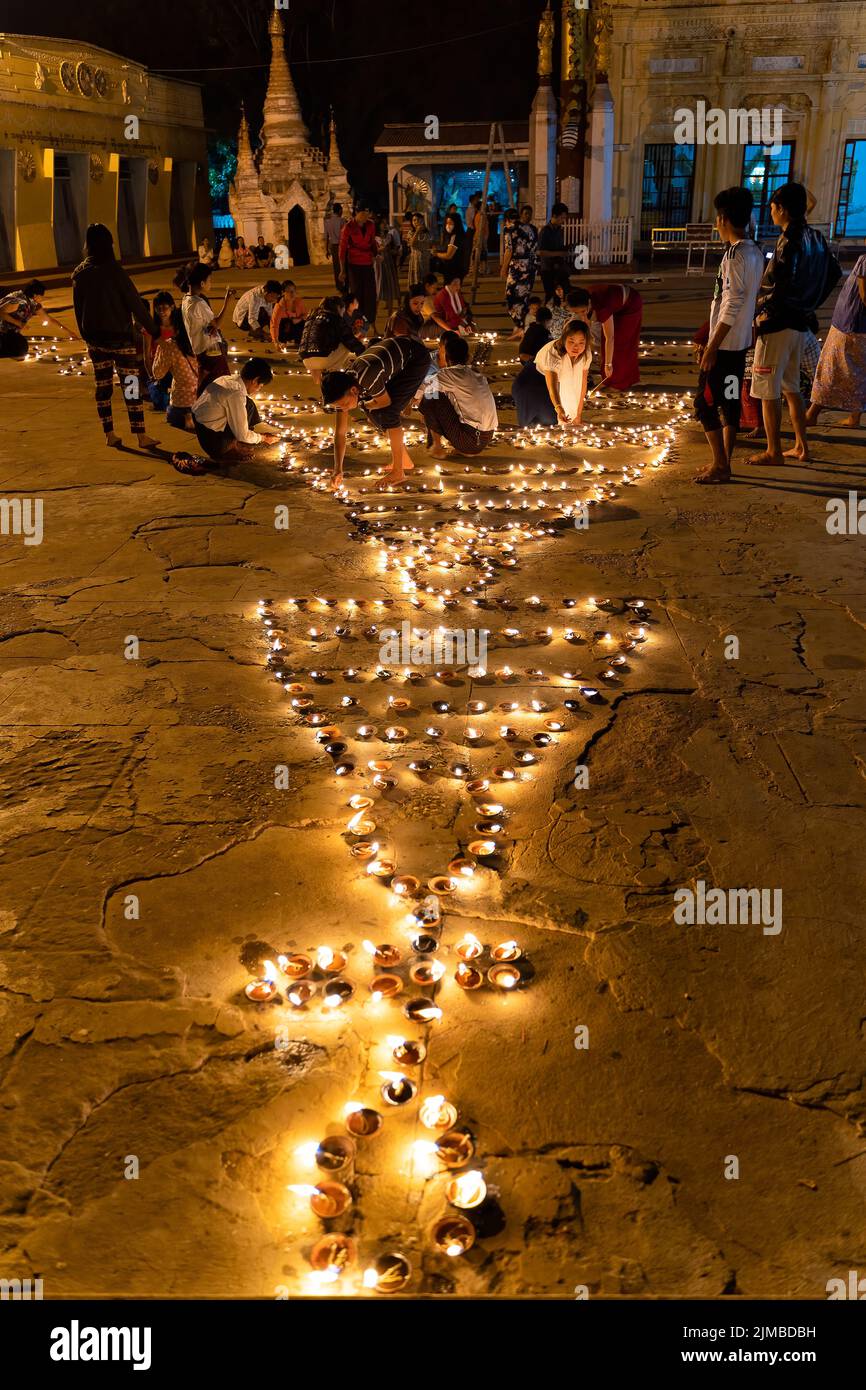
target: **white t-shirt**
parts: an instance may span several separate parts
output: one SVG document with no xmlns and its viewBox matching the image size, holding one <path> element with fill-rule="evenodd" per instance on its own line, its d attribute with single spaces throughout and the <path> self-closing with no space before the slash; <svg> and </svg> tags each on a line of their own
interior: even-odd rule
<svg viewBox="0 0 866 1390">
<path fill-rule="evenodd" d="M 555 373 L 559 380 L 559 395 L 562 407 L 570 421 L 576 418 L 578 407 L 585 384 L 591 359 L 591 351 L 589 347 L 581 358 L 574 363 L 567 353 L 560 355 L 556 348 L 555 343 L 551 341 L 543 346 L 534 358 L 536 367 L 542 374 Z"/>
<path fill-rule="evenodd" d="M 752 329 L 757 295 L 766 265 L 763 254 L 754 241 L 741 240 L 727 247 L 719 266 L 710 313 L 710 337 L 720 322 L 728 323 L 729 329 L 719 347 L 724 351 L 735 351 L 750 347 L 752 343 Z"/>
<path fill-rule="evenodd" d="M 205 299 L 200 296 L 187 293 L 182 300 L 182 317 L 193 351 L 197 355 L 220 355 L 221 350 L 219 337 L 206 333 L 207 326 L 212 323 L 215 317 L 212 309 Z"/>
<path fill-rule="evenodd" d="M 438 389 L 450 398 L 461 420 L 469 426 L 484 432 L 498 429 L 498 416 L 493 395 L 487 380 L 481 373 L 467 365 L 438 368 Z"/>
<path fill-rule="evenodd" d="M 262 443 L 262 435 L 249 429 L 246 406 L 248 394 L 244 383 L 238 375 L 227 375 L 215 379 L 206 386 L 192 407 L 193 417 L 206 427 L 220 434 L 228 425 L 234 437 L 242 443 Z"/>
<path fill-rule="evenodd" d="M 264 309 L 269 319 L 272 314 L 272 307 L 265 299 L 262 286 L 255 286 L 240 296 L 233 312 L 233 320 L 236 326 L 241 327 L 247 317 L 251 327 L 258 328 L 260 310 Z"/>
</svg>

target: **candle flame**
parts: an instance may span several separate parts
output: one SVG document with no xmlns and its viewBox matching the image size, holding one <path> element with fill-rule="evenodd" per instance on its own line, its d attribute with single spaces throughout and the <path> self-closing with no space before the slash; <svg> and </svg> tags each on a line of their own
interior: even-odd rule
<svg viewBox="0 0 866 1390">
<path fill-rule="evenodd" d="M 330 967 L 334 960 L 334 953 L 332 949 L 328 947 L 320 947 L 317 951 L 317 963 L 320 969 L 326 969 Z"/>
<path fill-rule="evenodd" d="M 364 1287 L 369 1288 L 374 1288 L 378 1287 L 379 1277 L 375 1267 L 370 1267 L 364 1271 L 363 1280 Z"/>
<path fill-rule="evenodd" d="M 454 1242 L 446 1247 L 445 1253 L 449 1256 L 454 1257 L 461 1255 L 463 1252 L 463 1247 L 458 1243 Z"/>
<path fill-rule="evenodd" d="M 277 978 L 277 971 L 273 962 L 266 959 L 263 963 L 263 969 L 262 978 L 274 984 Z"/>
<path fill-rule="evenodd" d="M 409 1079 L 402 1073 L 394 1071 L 380 1071 L 379 1074 L 385 1082 L 395 1085 L 406 1082 Z"/>
<path fill-rule="evenodd" d="M 294 1151 L 295 1156 L 299 1162 L 308 1167 L 313 1165 L 315 1161 L 319 1146 L 318 1141 L 309 1141 L 298 1146 Z"/>
<path fill-rule="evenodd" d="M 375 955 L 377 950 L 376 946 L 372 941 L 365 939 L 362 943 L 363 950 L 371 955 Z"/>
<path fill-rule="evenodd" d="M 354 1101 L 350 1101 L 345 1103 L 343 1110 L 344 1117 L 346 1117 L 363 1109 L 364 1107 L 362 1103 Z"/>
<path fill-rule="evenodd" d="M 457 944 L 457 951 L 467 957 L 473 957 L 479 955 L 483 949 L 482 942 L 473 934 L 467 931 Z"/>
<path fill-rule="evenodd" d="M 286 1189 L 299 1197 L 311 1198 L 317 1194 L 318 1190 L 316 1187 L 309 1184 L 289 1184 Z"/>
</svg>

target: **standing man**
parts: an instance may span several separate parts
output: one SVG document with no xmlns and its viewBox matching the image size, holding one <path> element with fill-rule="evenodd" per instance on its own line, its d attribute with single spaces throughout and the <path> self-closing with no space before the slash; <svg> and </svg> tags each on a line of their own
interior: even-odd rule
<svg viewBox="0 0 866 1390">
<path fill-rule="evenodd" d="M 374 331 L 377 308 L 377 300 L 374 264 L 378 250 L 375 223 L 368 208 L 357 207 L 351 220 L 343 228 L 340 241 L 339 258 L 343 277 L 347 283 L 348 291 L 357 297 L 360 310 Z"/>
<path fill-rule="evenodd" d="M 324 405 L 333 407 L 337 413 L 334 436 L 334 464 L 332 487 L 342 487 L 349 411 L 358 407 L 363 409 L 377 429 L 388 434 L 392 460 L 391 468 L 383 477 L 381 487 L 405 482 L 405 472 L 415 467 L 404 446 L 401 415 L 418 391 L 432 367 L 430 354 L 420 341 L 408 336 L 383 339 L 359 355 L 345 371 L 326 372 L 322 379 L 322 397 Z"/>
<path fill-rule="evenodd" d="M 767 436 L 767 450 L 746 460 L 749 464 L 781 465 L 787 456 L 805 463 L 809 458 L 804 404 L 800 391 L 800 361 L 806 333 L 817 329 L 816 309 L 822 304 L 841 277 L 841 270 L 823 235 L 806 222 L 807 192 L 801 183 L 791 182 L 775 190 L 770 199 L 771 219 L 781 230 L 758 293 L 755 329 L 757 335 L 752 376 L 751 395 L 762 402 L 763 425 Z M 795 435 L 795 445 L 783 454 L 780 439 L 782 394 L 787 402 Z"/>
<path fill-rule="evenodd" d="M 564 232 L 563 224 L 568 211 L 567 205 L 561 202 L 553 203 L 549 221 L 541 230 L 539 242 L 540 273 L 543 285 L 545 302 L 550 301 L 557 283 L 569 283 L 570 269 L 565 253 Z"/>
<path fill-rule="evenodd" d="M 755 305 L 765 266 L 763 253 L 747 233 L 753 207 L 753 196 L 745 187 L 732 187 L 717 194 L 714 201 L 716 210 L 715 225 L 726 248 L 718 269 L 710 312 L 708 339 L 701 356 L 694 413 L 704 428 L 712 457 L 711 466 L 694 480 L 701 484 L 729 483 L 731 476 L 731 458 L 740 421 L 746 353 L 751 344 Z"/>
<path fill-rule="evenodd" d="M 335 285 L 338 291 L 341 287 L 340 246 L 343 228 L 346 224 L 346 220 L 342 215 L 342 205 L 338 203 L 333 203 L 331 214 L 324 219 L 324 231 L 327 253 L 332 263 Z"/>
</svg>

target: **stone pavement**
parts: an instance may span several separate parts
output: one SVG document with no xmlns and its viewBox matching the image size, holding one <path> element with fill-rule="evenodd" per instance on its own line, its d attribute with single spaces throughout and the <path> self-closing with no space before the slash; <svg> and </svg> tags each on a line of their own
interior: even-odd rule
<svg viewBox="0 0 866 1390">
<path fill-rule="evenodd" d="M 0 362 L 4 419 L 0 497 L 44 499 L 44 540 L 3 535 L 0 1276 L 42 1276 L 46 1296 L 280 1297 L 311 1289 L 310 1251 L 327 1232 L 344 1240 L 324 1259 L 356 1256 L 332 1292 L 361 1293 L 360 1274 L 378 1255 L 400 1250 L 412 1262 L 407 1294 L 572 1297 L 824 1297 L 826 1281 L 862 1264 L 864 694 L 866 584 L 859 536 L 828 535 L 825 502 L 864 485 L 863 435 L 820 427 L 809 467 L 736 468 L 730 488 L 696 489 L 690 480 L 705 459 L 678 396 L 689 390 L 688 333 L 705 317 L 711 278 L 664 275 L 643 284 L 647 340 L 643 388 L 625 403 L 598 400 L 574 444 L 507 435 L 480 461 L 450 461 L 436 472 L 419 444 L 408 494 L 374 495 L 384 451 L 360 437 L 347 466 L 350 499 L 327 494 L 310 380 L 281 356 L 271 410 L 290 433 L 283 467 L 262 463 L 203 478 L 180 477 L 162 457 L 104 449 L 87 376 L 60 375 L 62 364 Z M 437 1138 L 405 1109 L 383 1103 L 380 1071 L 404 1071 L 421 1097 L 445 1094 L 473 1142 L 489 1198 L 473 1215 L 474 1245 L 455 1258 L 433 1248 L 450 1173 L 413 1141 Z M 353 795 L 371 800 L 378 855 L 426 884 L 480 835 L 494 837 L 499 850 L 442 899 L 434 987 L 411 984 L 407 905 L 348 851 L 360 841 L 346 829 Z M 373 624 L 491 628 L 489 676 L 378 680 Z M 363 1103 L 387 1115 L 345 1178 L 354 1200 L 338 1220 L 321 1222 L 289 1187 L 328 1179 L 303 1148 L 344 1131 L 343 1105 Z M 674 893 L 701 880 L 711 886 L 782 891 L 782 926 L 677 924 Z M 309 978 L 321 986 L 307 1008 L 293 1008 L 281 974 L 271 1003 L 254 1004 L 243 993 L 276 955 L 344 949 L 343 976 Z M 461 991 L 455 946 L 470 931 L 486 945 L 516 939 L 524 953 L 515 991 Z M 402 993 L 376 1002 L 364 938 L 400 949 Z M 457 529 L 519 521 L 518 566 L 505 569 L 502 534 Z M 428 1058 L 399 1066 L 386 1039 L 395 1034 L 425 1040 Z M 497 280 L 483 282 L 481 328 L 502 328 Z M 500 339 L 486 369 L 506 391 L 515 349 Z M 443 1016 L 409 1024 L 400 1006 L 425 995 Z M 323 271 L 298 271 L 306 302 L 327 291 Z M 317 740 L 310 710 L 348 751 L 329 756 Z M 190 441 L 148 414 L 148 426 L 165 445 Z M 349 980 L 356 990 L 339 1008 L 327 978 Z M 492 780 L 473 797 L 455 765 Z M 588 530 L 562 512 L 591 497 Z M 493 708 L 470 716 L 480 740 L 467 739 L 468 700 Z M 391 720 L 409 730 L 404 743 L 382 737 Z M 367 759 L 392 763 L 375 788 Z M 378 733 L 365 742 L 356 731 L 364 718 Z"/>
</svg>

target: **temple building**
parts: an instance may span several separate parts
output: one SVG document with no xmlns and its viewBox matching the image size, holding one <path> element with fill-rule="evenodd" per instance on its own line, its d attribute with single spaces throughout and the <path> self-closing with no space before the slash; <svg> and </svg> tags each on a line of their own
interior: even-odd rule
<svg viewBox="0 0 866 1390">
<path fill-rule="evenodd" d="M 243 236 L 249 246 L 261 235 L 273 245 L 287 245 L 292 264 L 327 264 L 323 221 L 334 200 L 348 208 L 351 198 L 346 171 L 342 164 L 332 115 L 328 154 L 313 145 L 303 117 L 285 53 L 282 12 L 274 9 L 270 16 L 271 63 L 257 158 L 253 154 L 246 117 L 242 114 L 238 142 L 238 164 L 228 201 L 236 233 Z"/>
<path fill-rule="evenodd" d="M 0 33 L 0 270 L 36 271 L 79 262 L 87 223 L 100 220 L 111 228 L 119 254 L 128 259 L 190 252 L 211 229 L 207 176 L 207 149 L 200 88 L 196 84 L 164 78 L 117 54 L 70 40 Z"/>
<path fill-rule="evenodd" d="M 539 86 L 530 117 L 530 189 L 537 219 L 543 219 L 555 196 L 593 226 L 632 218 L 634 242 L 648 242 L 654 230 L 713 220 L 713 196 L 722 187 L 743 183 L 754 193 L 758 230 L 772 233 L 768 208 L 771 189 L 791 179 L 804 183 L 817 200 L 811 219 L 838 238 L 866 239 L 866 7 L 858 0 L 584 0 L 561 0 L 558 6 L 548 1 L 539 21 Z M 773 117 L 774 133 L 770 146 L 756 127 L 760 113 Z M 695 113 L 695 137 L 683 136 L 682 112 Z M 721 139 L 706 113 L 725 112 Z"/>
</svg>

